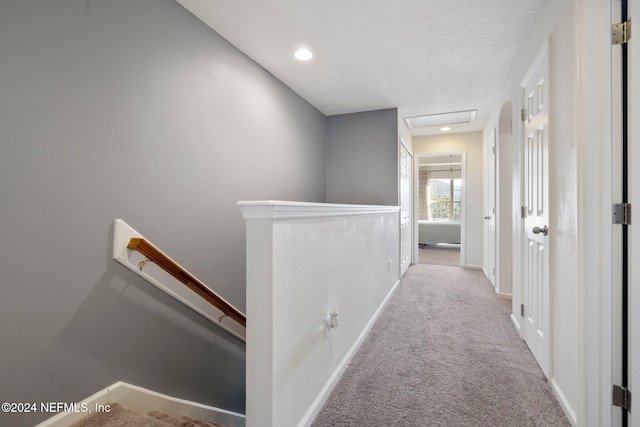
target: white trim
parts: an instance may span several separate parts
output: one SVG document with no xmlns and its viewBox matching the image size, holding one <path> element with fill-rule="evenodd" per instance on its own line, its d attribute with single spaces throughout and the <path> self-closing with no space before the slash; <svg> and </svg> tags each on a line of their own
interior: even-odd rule
<svg viewBox="0 0 640 427">
<path fill-rule="evenodd" d="M 490 137 L 483 139 L 483 152 L 485 156 L 492 149 L 494 173 L 493 180 L 493 212 L 489 212 L 489 208 L 491 204 L 491 188 L 492 184 L 490 180 L 490 156 L 483 161 L 483 179 L 487 183 L 484 187 L 483 214 L 484 219 L 483 224 L 483 272 L 497 293 L 499 289 L 498 276 L 499 264 L 498 231 L 499 225 L 497 221 L 498 213 L 498 169 L 499 169 L 497 152 L 498 148 L 498 141 L 496 128 L 495 126 L 491 128 Z M 493 235 L 494 244 L 493 251 L 493 260 L 490 259 L 490 227 L 491 219 L 487 220 L 487 216 L 491 216 L 494 224 Z M 490 274 L 490 261 L 493 261 L 494 274 Z"/>
<path fill-rule="evenodd" d="M 467 196 L 467 150 L 461 150 L 459 151 L 451 151 L 420 153 L 415 153 L 413 158 L 414 162 L 413 167 L 414 174 L 413 187 L 413 206 L 414 210 L 413 225 L 413 257 L 417 263 L 419 259 L 419 251 L 418 247 L 419 239 L 419 213 L 418 202 L 420 159 L 428 157 L 436 157 L 444 155 L 461 155 L 461 173 L 462 186 L 461 199 L 461 218 L 460 222 L 461 226 L 460 237 L 460 267 L 475 269 L 479 266 L 465 264 L 466 258 L 466 214 L 467 208 L 466 204 Z"/>
<path fill-rule="evenodd" d="M 617 170 L 614 166 L 613 145 L 616 118 L 613 117 L 614 106 L 620 109 L 618 101 L 613 99 L 614 76 L 612 66 L 617 68 L 615 76 L 619 80 L 619 50 L 610 44 L 610 27 L 613 22 L 619 22 L 619 10 L 614 10 L 610 0 L 600 2 L 576 2 L 579 6 L 576 29 L 579 96 L 576 103 L 580 110 L 577 118 L 578 178 L 578 216 L 581 220 L 578 224 L 578 285 L 578 343 L 579 347 L 577 376 L 578 396 L 577 410 L 579 425 L 591 427 L 620 424 L 620 410 L 611 406 L 611 393 L 616 367 L 612 344 L 615 338 L 613 331 L 618 318 L 613 309 L 614 293 L 611 285 L 614 281 L 614 271 L 619 269 L 618 263 L 612 264 L 612 253 L 621 246 L 613 245 L 613 228 L 610 215 L 614 194 L 613 174 Z"/>
<path fill-rule="evenodd" d="M 640 51 L 636 33 L 634 42 L 629 44 L 628 60 L 629 64 L 628 87 L 628 119 L 629 123 L 628 136 L 629 151 L 628 156 L 629 172 L 629 202 L 636 207 L 635 227 L 629 226 L 629 253 L 628 257 L 629 265 L 629 301 L 630 305 L 629 316 L 629 349 L 630 353 L 629 362 L 629 386 L 636 394 L 636 400 L 640 389 L 640 302 L 640 296 L 638 290 L 640 286 L 640 271 L 638 263 L 640 244 L 640 230 L 638 226 L 637 208 L 640 204 L 640 178 L 638 166 L 640 162 L 640 153 L 638 149 L 640 114 Z M 636 0 L 632 0 L 627 4 L 630 19 L 636 24 L 640 19 L 640 2 Z M 638 427 L 640 423 L 640 416 L 637 405 L 629 417 L 630 425 Z"/>
<path fill-rule="evenodd" d="M 461 177 L 462 181 L 461 196 L 461 234 L 460 238 L 461 246 L 460 261 L 461 265 L 465 265 L 466 268 L 474 268 L 472 267 L 466 267 L 466 254 L 468 246 L 466 239 L 466 230 L 467 226 L 466 222 L 467 214 L 467 189 L 468 185 L 467 180 L 467 151 L 465 150 L 461 152 L 462 162 L 462 166 Z"/>
<path fill-rule="evenodd" d="M 400 283 L 399 279 L 393 286 L 388 294 L 382 302 L 365 327 L 351 347 L 345 355 L 325 384 L 307 411 L 298 424 L 298 427 L 309 426 L 313 421 L 321 409 L 347 368 L 350 362 L 357 352 L 368 335 L 371 329 L 376 322 L 383 311 L 390 298 Z"/>
<path fill-rule="evenodd" d="M 237 203 L 241 210 L 244 220 L 278 220 L 301 219 L 374 214 L 395 213 L 399 213 L 401 207 L 395 206 L 359 205 L 336 204 L 282 201 L 266 200 L 264 201 L 241 201 Z"/>
<path fill-rule="evenodd" d="M 246 329 L 236 322 L 225 318 L 222 323 L 217 319 L 223 312 L 209 303 L 159 267 L 153 263 L 147 263 L 141 272 L 138 263 L 146 258 L 137 251 L 132 251 L 127 248 L 130 239 L 134 237 L 145 238 L 121 219 L 115 219 L 114 224 L 113 251 L 113 259 L 161 290 L 221 328 L 225 330 L 243 341 L 246 341 Z"/>
<path fill-rule="evenodd" d="M 549 383 L 560 405 L 568 419 L 573 426 L 577 426 L 577 414 L 574 408 L 572 407 L 567 398 L 560 388 L 558 384 L 555 380 L 555 378 L 552 378 Z"/>
<path fill-rule="evenodd" d="M 488 272 L 484 264 L 482 267 L 482 271 L 485 277 L 490 281 L 489 278 Z M 497 293 L 497 290 L 494 286 L 494 289 Z M 493 283 L 492 286 L 493 288 Z"/>
<path fill-rule="evenodd" d="M 400 245 L 399 250 L 400 272 L 401 277 L 405 274 L 409 266 L 420 261 L 416 258 L 414 258 L 414 231 L 413 229 L 415 225 L 414 217 L 415 213 L 414 204 L 414 197 L 415 173 L 413 157 L 412 151 L 408 149 L 404 142 L 404 138 L 399 133 L 398 160 L 398 202 L 400 213 L 400 219 L 399 223 L 400 227 Z M 410 170 L 409 182 L 411 187 L 409 192 L 410 196 L 410 204 L 409 211 L 410 219 L 409 224 L 410 230 L 409 234 L 410 244 L 409 264 L 403 269 L 403 252 L 402 252 L 405 242 L 403 241 L 402 226 L 402 174 L 401 167 L 402 149 L 406 150 L 408 157 L 407 163 Z"/>
<path fill-rule="evenodd" d="M 169 396 L 123 382 L 118 382 L 78 402 L 78 407 L 82 404 L 86 404 L 86 408 L 94 413 L 96 405 L 102 405 L 105 409 L 114 403 L 118 403 L 125 407 L 141 414 L 145 414 L 151 411 L 158 410 L 179 418 L 186 416 L 221 423 L 230 427 L 245 427 L 245 415 L 210 406 Z M 85 418 L 90 414 L 81 412 L 61 412 L 36 426 L 37 427 L 66 427 Z"/>
<path fill-rule="evenodd" d="M 538 65 L 540 65 L 543 60 L 548 57 L 549 47 L 549 39 L 545 39 L 545 40 L 534 60 L 530 65 L 528 71 L 522 79 L 520 83 L 520 88 L 525 87 L 527 83 L 531 80 L 533 74 Z M 522 107 L 522 108 L 526 108 L 526 105 Z M 548 68 L 548 61 L 547 63 L 547 70 Z"/>
<path fill-rule="evenodd" d="M 521 339 L 522 339 L 522 335 L 521 330 L 520 323 L 515 315 L 513 313 L 510 315 L 510 319 L 516 331 Z"/>
</svg>

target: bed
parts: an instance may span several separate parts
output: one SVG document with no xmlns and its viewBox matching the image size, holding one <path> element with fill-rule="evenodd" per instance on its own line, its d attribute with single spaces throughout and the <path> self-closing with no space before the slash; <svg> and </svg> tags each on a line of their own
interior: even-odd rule
<svg viewBox="0 0 640 427">
<path fill-rule="evenodd" d="M 461 239 L 461 224 L 458 222 L 446 222 L 424 221 L 419 221 L 418 224 L 419 232 L 418 241 L 420 245 L 435 245 L 439 243 L 454 244 L 459 244 Z"/>
</svg>

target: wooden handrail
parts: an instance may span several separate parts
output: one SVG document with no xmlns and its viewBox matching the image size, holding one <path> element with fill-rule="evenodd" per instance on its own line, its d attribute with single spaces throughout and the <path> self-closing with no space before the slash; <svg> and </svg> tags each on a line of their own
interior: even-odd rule
<svg viewBox="0 0 640 427">
<path fill-rule="evenodd" d="M 246 315 L 241 312 L 188 272 L 178 264 L 145 239 L 135 237 L 130 239 L 127 249 L 136 250 L 145 256 L 157 265 L 218 309 L 225 315 L 234 320 L 246 328 Z M 221 316 L 220 321 L 225 316 Z"/>
</svg>

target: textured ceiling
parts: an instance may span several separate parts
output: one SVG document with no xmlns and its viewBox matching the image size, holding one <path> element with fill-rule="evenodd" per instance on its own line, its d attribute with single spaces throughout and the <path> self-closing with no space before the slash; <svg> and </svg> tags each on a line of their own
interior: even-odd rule
<svg viewBox="0 0 640 427">
<path fill-rule="evenodd" d="M 397 107 L 402 118 L 455 111 L 479 109 L 474 123 L 453 126 L 453 132 L 481 130 L 534 19 L 543 0 L 243 0 L 176 0 L 240 50 L 266 69 L 326 115 L 330 115 Z M 293 57 L 293 51 L 302 46 L 309 48 L 315 55 L 310 61 L 300 62 Z M 433 134 L 437 129 L 415 129 L 413 135 Z"/>
</svg>

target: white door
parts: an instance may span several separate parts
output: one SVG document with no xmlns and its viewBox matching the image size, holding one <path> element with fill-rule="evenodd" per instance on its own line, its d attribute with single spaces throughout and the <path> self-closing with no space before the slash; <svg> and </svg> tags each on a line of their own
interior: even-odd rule
<svg viewBox="0 0 640 427">
<path fill-rule="evenodd" d="M 496 188 L 496 165 L 495 128 L 491 134 L 487 142 L 488 156 L 488 190 L 486 214 L 484 218 L 487 232 L 487 246 L 486 250 L 487 254 L 486 270 L 485 274 L 495 288 L 497 286 L 496 279 Z"/>
<path fill-rule="evenodd" d="M 401 138 L 400 151 L 400 194 L 401 216 L 401 231 L 400 235 L 401 239 L 401 277 L 406 271 L 411 263 L 412 255 L 412 240 L 413 236 L 412 227 L 412 197 L 413 193 L 412 188 L 412 159 L 411 155 L 404 145 Z"/>
<path fill-rule="evenodd" d="M 524 111 L 522 151 L 523 155 L 522 173 L 523 217 L 522 280 L 523 290 L 522 294 L 524 339 L 546 376 L 550 375 L 550 339 L 549 264 L 549 234 L 554 232 L 548 228 L 548 122 L 548 57 L 546 42 L 522 82 L 522 107 Z"/>
</svg>

